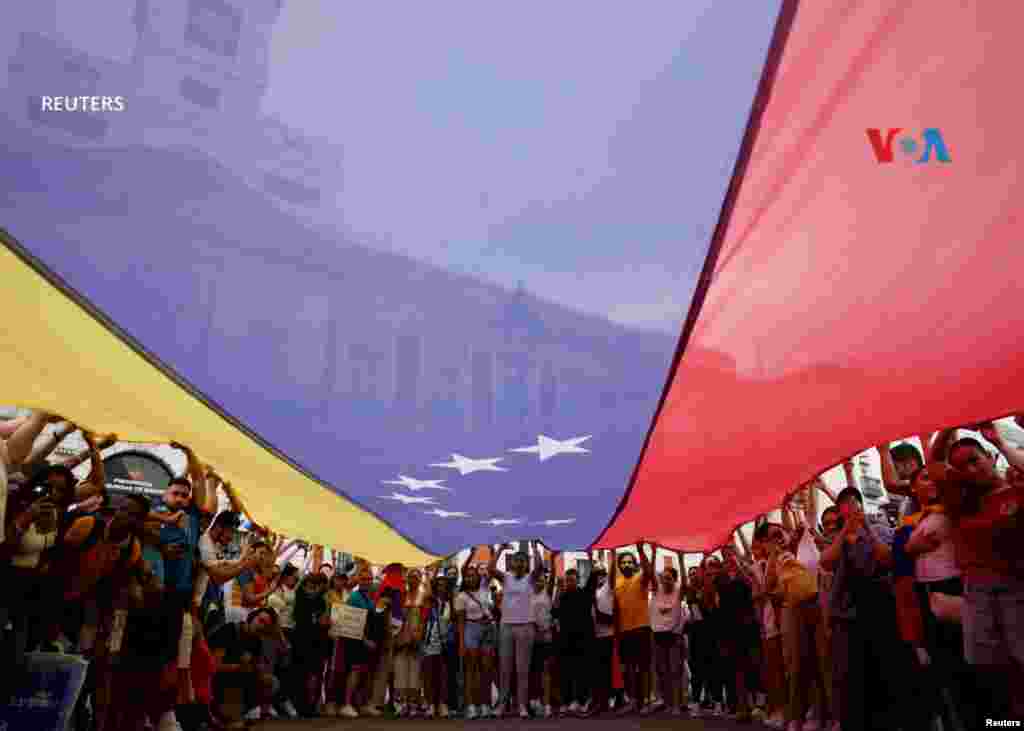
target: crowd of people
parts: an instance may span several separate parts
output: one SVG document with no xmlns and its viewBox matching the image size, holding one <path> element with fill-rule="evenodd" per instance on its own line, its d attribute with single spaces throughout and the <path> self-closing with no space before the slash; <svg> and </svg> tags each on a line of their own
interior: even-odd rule
<svg viewBox="0 0 1024 731">
<path fill-rule="evenodd" d="M 299 545 L 256 526 L 240 531 L 244 508 L 233 488 L 183 444 L 188 469 L 156 500 L 106 491 L 101 452 L 117 438 L 83 433 L 88 449 L 60 464 L 49 456 L 76 427 L 63 423 L 47 440 L 39 438 L 47 424 L 64 422 L 57 416 L 38 412 L 0 429 L 0 502 L 5 530 L 0 562 L 6 574 L 0 612 L 5 657 L 4 698 L 11 697 L 32 651 L 80 654 L 89 660 L 89 673 L 74 716 L 80 730 L 114 731 L 243 728 L 266 718 L 478 718 L 672 714 L 756 722 L 778 729 L 896 730 L 984 728 L 987 720 L 1024 718 L 1024 543 L 1019 509 L 1024 498 L 1024 451 L 1008 443 L 994 423 L 971 425 L 983 438 L 957 438 L 955 428 L 924 439 L 926 455 L 908 442 L 878 447 L 886 489 L 903 502 L 899 515 L 868 514 L 854 482 L 834 495 L 818 480 L 796 489 L 782 504 L 780 521 L 759 517 L 750 540 L 744 533 L 687 569 L 687 557 L 646 542 L 615 551 L 593 551 L 588 575 L 558 570 L 558 555 L 533 542 L 490 547 L 485 560 L 474 549 L 461 566 L 386 566 L 377 571 L 364 561 L 298 568 L 292 559 Z M 232 508 L 218 513 L 218 491 L 224 491 Z M 71 469 L 88 461 L 91 469 L 83 481 Z M 1001 454 L 1009 468 L 996 469 Z"/>
</svg>

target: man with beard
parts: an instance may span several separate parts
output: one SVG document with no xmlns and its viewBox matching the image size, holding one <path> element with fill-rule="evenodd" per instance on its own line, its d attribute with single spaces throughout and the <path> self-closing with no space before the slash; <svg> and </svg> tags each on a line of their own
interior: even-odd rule
<svg viewBox="0 0 1024 731">
<path fill-rule="evenodd" d="M 623 554 L 617 558 L 618 575 L 614 582 L 615 599 L 618 618 L 618 635 L 620 656 L 625 669 L 625 685 L 630 701 L 619 710 L 620 715 L 635 713 L 642 701 L 646 675 L 650 674 L 652 641 L 649 607 L 649 595 L 655 578 L 653 568 L 643 549 L 643 543 L 638 543 L 636 547 L 640 560 L 640 566 L 632 554 Z"/>
</svg>

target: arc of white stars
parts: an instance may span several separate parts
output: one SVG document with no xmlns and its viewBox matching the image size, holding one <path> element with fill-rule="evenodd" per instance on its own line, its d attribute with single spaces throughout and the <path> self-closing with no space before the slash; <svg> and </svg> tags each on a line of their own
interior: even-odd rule
<svg viewBox="0 0 1024 731">
<path fill-rule="evenodd" d="M 565 519 L 553 519 L 541 521 L 533 524 L 534 525 L 543 525 L 549 527 L 554 527 L 572 524 L 576 522 L 576 518 L 567 518 Z"/>
<path fill-rule="evenodd" d="M 522 521 L 518 519 L 513 519 L 493 518 L 488 520 L 480 521 L 480 523 L 497 527 L 499 526 L 520 524 Z"/>
</svg>

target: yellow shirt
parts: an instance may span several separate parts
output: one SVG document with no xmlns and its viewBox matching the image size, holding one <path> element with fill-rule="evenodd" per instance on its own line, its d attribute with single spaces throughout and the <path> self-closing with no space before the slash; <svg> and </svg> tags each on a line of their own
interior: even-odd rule
<svg viewBox="0 0 1024 731">
<path fill-rule="evenodd" d="M 649 597 L 648 589 L 642 570 L 628 578 L 620 574 L 616 577 L 615 596 L 618 607 L 618 632 L 626 632 L 636 629 L 650 627 Z"/>
</svg>

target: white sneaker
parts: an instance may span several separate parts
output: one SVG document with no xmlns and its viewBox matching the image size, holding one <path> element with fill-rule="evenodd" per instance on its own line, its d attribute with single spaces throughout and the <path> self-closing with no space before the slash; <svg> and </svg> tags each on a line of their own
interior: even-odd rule
<svg viewBox="0 0 1024 731">
<path fill-rule="evenodd" d="M 544 706 L 543 715 L 544 718 L 548 719 L 552 718 L 554 714 L 551 706 L 549 705 Z"/>
<path fill-rule="evenodd" d="M 157 727 L 157 731 L 176 731 L 178 724 L 175 712 L 173 711 L 169 711 L 160 717 Z"/>
<path fill-rule="evenodd" d="M 688 707 L 689 713 L 692 717 L 697 718 L 701 717 L 701 708 L 699 704 L 695 703 L 690 703 Z"/>
<path fill-rule="evenodd" d="M 449 709 L 447 705 L 442 703 L 440 706 L 439 713 L 440 718 L 445 719 L 450 718 L 450 713 Z"/>
<path fill-rule="evenodd" d="M 338 713 L 338 706 L 334 703 L 328 703 L 324 708 L 324 712 L 325 716 L 330 717 L 337 717 Z"/>
<path fill-rule="evenodd" d="M 341 710 L 339 714 L 342 717 L 352 719 L 356 719 L 360 717 L 359 713 L 353 706 L 349 705 L 345 705 Z"/>
<path fill-rule="evenodd" d="M 578 714 L 580 710 L 580 706 L 577 702 L 573 701 L 568 708 L 568 712 L 571 714 Z"/>
<path fill-rule="evenodd" d="M 434 719 L 436 715 L 436 710 L 435 706 L 431 705 L 427 709 L 423 715 L 424 718 L 430 720 Z"/>
<path fill-rule="evenodd" d="M 637 712 L 636 704 L 631 701 L 625 703 L 622 707 L 616 710 L 617 715 L 626 715 Z"/>
<path fill-rule="evenodd" d="M 245 720 L 254 721 L 258 721 L 262 720 L 262 716 L 260 708 L 257 707 L 251 710 L 244 716 Z"/>
</svg>

